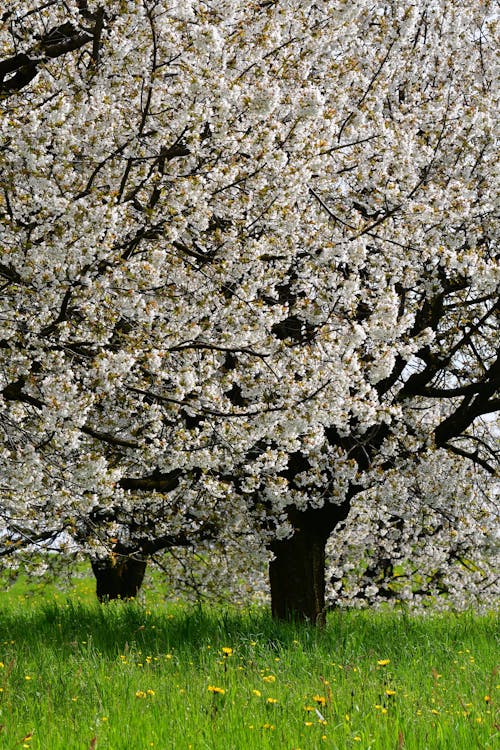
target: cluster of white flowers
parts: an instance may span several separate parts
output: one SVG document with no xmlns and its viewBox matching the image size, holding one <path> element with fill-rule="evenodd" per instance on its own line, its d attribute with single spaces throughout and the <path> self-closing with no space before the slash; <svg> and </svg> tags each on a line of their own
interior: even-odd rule
<svg viewBox="0 0 500 750">
<path fill-rule="evenodd" d="M 292 508 L 323 532 L 326 505 L 341 507 L 356 496 L 370 518 L 356 512 L 343 528 L 346 546 L 334 566 L 345 597 L 358 586 L 347 581 L 355 536 L 416 571 L 423 548 L 414 526 L 435 502 L 458 504 L 475 529 L 477 485 L 490 495 L 498 458 L 495 412 L 498 407 L 498 257 L 495 253 L 495 177 L 498 167 L 494 129 L 495 70 L 493 2 L 467 3 L 451 0 L 417 4 L 392 0 L 245 2 L 118 0 L 99 2 L 13 0 L 0 29 L 0 508 L 8 539 L 47 539 L 64 530 L 85 550 L 108 550 L 117 536 L 128 541 L 163 535 L 235 551 L 239 543 L 247 564 L 299 528 Z M 460 589 L 452 566 L 434 558 L 472 537 L 465 526 L 431 520 L 427 576 L 439 568 L 444 587 Z M 392 507 L 396 493 L 405 533 L 382 535 L 392 514 L 377 517 L 376 507 Z M 475 486 L 464 479 L 462 463 L 478 465 Z M 436 470 L 446 449 L 454 454 L 448 473 Z M 426 491 L 414 489 L 415 471 Z"/>
</svg>

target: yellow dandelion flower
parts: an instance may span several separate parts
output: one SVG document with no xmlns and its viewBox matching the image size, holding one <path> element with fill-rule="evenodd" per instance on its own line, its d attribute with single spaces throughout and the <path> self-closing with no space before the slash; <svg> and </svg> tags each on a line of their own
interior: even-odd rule
<svg viewBox="0 0 500 750">
<path fill-rule="evenodd" d="M 26 675 L 25 678 L 26 681 L 29 681 L 33 678 L 29 675 Z"/>
<path fill-rule="evenodd" d="M 390 663 L 390 659 L 380 659 L 382 660 L 378 660 L 377 663 L 380 666 L 385 666 L 389 664 Z"/>
<path fill-rule="evenodd" d="M 313 722 L 309 721 L 307 721 L 304 723 L 306 724 L 304 725 L 309 727 L 313 725 Z"/>
<path fill-rule="evenodd" d="M 274 704 L 278 703 L 278 700 L 272 697 L 268 697 L 266 702 L 269 704 Z"/>
<path fill-rule="evenodd" d="M 208 691 L 214 694 L 218 694 L 223 695 L 225 694 L 225 689 L 222 688 L 217 686 L 209 685 L 207 689 L 208 689 Z"/>
<path fill-rule="evenodd" d="M 151 689 L 149 689 L 145 692 L 147 692 L 147 695 L 152 696 L 156 695 L 155 694 L 155 691 Z"/>
<path fill-rule="evenodd" d="M 269 723 L 265 723 L 264 725 L 263 723 L 263 729 L 266 729 L 272 731 L 276 728 L 275 727 L 274 725 Z"/>
<path fill-rule="evenodd" d="M 491 701 L 491 696 L 487 695 L 486 696 L 485 694 L 484 699 L 486 703 L 490 703 Z"/>
<path fill-rule="evenodd" d="M 261 697 L 261 691 L 255 689 L 253 690 L 252 691 L 253 695 L 258 696 L 256 697 Z"/>
<path fill-rule="evenodd" d="M 231 656 L 233 653 L 233 649 L 230 647 L 224 647 L 221 649 L 224 656 Z"/>
<path fill-rule="evenodd" d="M 313 695 L 313 700 L 317 703 L 322 706 L 325 706 L 326 702 L 326 698 L 324 696 L 316 695 L 314 697 Z"/>
<path fill-rule="evenodd" d="M 147 695 L 144 691 L 140 690 L 138 690 L 137 692 L 136 690 L 135 697 L 141 699 L 148 697 L 147 696 Z"/>
<path fill-rule="evenodd" d="M 263 676 L 263 678 L 262 678 L 264 682 L 269 683 L 273 683 L 276 681 L 276 677 L 275 676 L 270 674 L 271 675 Z"/>
<path fill-rule="evenodd" d="M 396 691 L 392 689 L 386 689 L 385 692 L 386 695 L 389 696 L 394 696 L 396 693 Z"/>
</svg>

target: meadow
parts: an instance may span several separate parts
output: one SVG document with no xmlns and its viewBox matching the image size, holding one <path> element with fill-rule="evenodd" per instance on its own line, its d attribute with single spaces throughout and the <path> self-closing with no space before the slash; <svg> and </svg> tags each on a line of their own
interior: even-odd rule
<svg viewBox="0 0 500 750">
<path fill-rule="evenodd" d="M 499 620 L 494 614 L 487 616 L 437 614 L 424 617 L 365 611 L 331 612 L 324 630 L 298 624 L 273 622 L 266 609 L 199 608 L 166 602 L 118 602 L 99 606 L 81 584 L 70 596 L 45 587 L 41 592 L 15 588 L 3 593 L 0 602 L 0 748 L 10 750 L 237 750 L 274 748 L 278 750 L 348 749 L 369 750 L 493 750 L 500 747 L 500 719 Z"/>
</svg>

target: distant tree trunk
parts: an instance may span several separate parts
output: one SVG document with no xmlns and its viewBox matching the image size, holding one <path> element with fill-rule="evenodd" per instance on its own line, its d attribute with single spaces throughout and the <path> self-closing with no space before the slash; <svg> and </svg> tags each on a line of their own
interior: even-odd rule
<svg viewBox="0 0 500 750">
<path fill-rule="evenodd" d="M 99 601 L 103 602 L 115 599 L 128 599 L 136 596 L 142 584 L 147 566 L 146 560 L 128 556 L 122 551 L 115 550 L 111 555 L 105 558 L 99 558 L 91 561 L 92 568 L 96 581 L 96 593 Z"/>
<path fill-rule="evenodd" d="M 292 536 L 272 543 L 271 547 L 274 557 L 269 566 L 272 616 L 278 619 L 297 619 L 321 626 L 325 623 L 325 549 L 328 538 L 337 524 L 346 518 L 350 507 L 350 499 L 339 506 L 329 505 L 319 509 L 310 509 L 304 512 L 290 512 L 290 518 L 295 530 Z"/>
</svg>

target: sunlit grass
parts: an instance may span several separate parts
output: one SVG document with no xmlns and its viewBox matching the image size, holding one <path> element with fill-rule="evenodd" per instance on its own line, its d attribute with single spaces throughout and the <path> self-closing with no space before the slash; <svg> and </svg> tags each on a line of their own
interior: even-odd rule
<svg viewBox="0 0 500 750">
<path fill-rule="evenodd" d="M 214 609 L 205 611 L 167 605 L 148 608 L 134 603 L 113 603 L 106 607 L 53 593 L 42 598 L 5 595 L 0 611 L 0 748 L 131 750 L 154 748 L 238 750 L 268 748 L 304 750 L 315 748 L 411 749 L 494 750 L 499 738 L 498 618 L 446 615 L 423 619 L 368 612 L 331 613 L 325 631 L 292 624 L 275 624 L 264 610 L 233 613 Z"/>
</svg>

